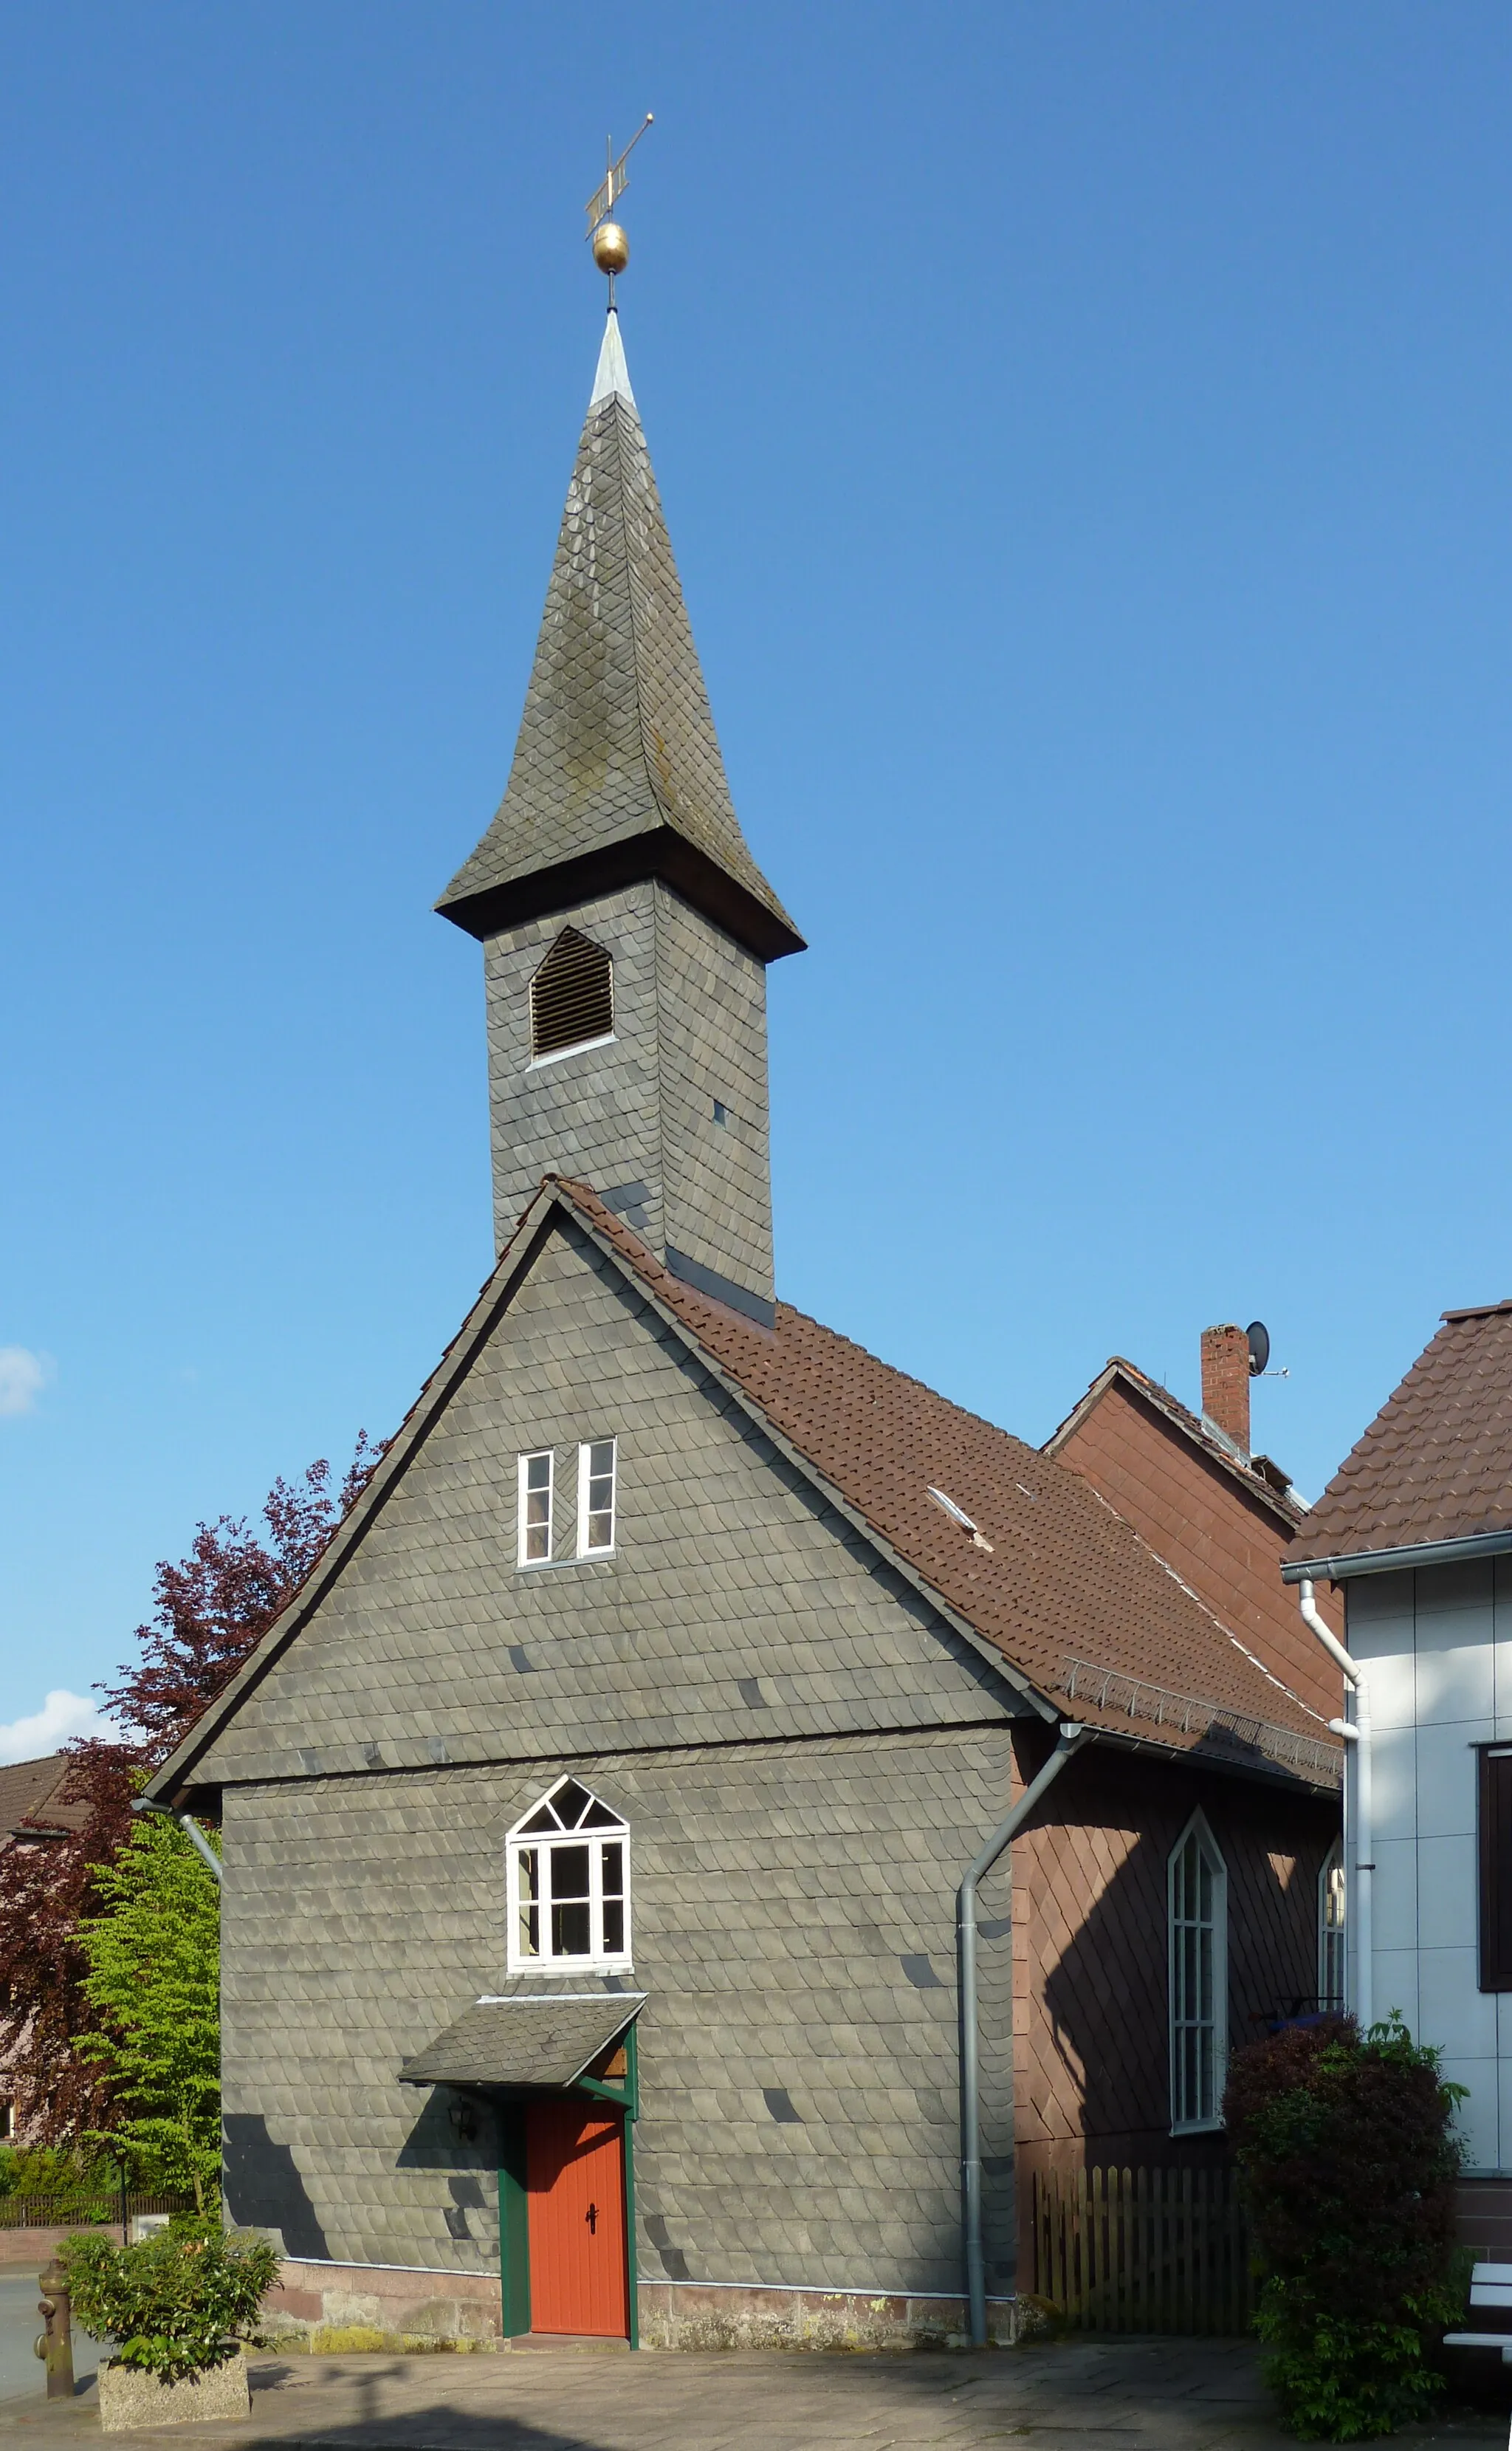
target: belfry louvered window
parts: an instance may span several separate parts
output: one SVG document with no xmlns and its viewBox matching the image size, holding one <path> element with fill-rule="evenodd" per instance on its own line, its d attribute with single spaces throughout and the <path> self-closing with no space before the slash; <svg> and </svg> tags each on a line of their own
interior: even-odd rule
<svg viewBox="0 0 1512 2451">
<path fill-rule="evenodd" d="M 532 1060 L 535 1061 L 611 1037 L 614 1028 L 612 961 L 610 952 L 570 926 L 557 938 L 532 980 L 530 992 Z"/>
</svg>

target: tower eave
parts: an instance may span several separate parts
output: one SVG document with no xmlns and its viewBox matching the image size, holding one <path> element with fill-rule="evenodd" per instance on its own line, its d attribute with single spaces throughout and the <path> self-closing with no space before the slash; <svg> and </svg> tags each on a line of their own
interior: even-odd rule
<svg viewBox="0 0 1512 2451">
<path fill-rule="evenodd" d="M 785 916 L 767 906 L 676 829 L 663 825 L 471 893 L 443 897 L 434 908 L 445 918 L 480 941 L 512 927 L 579 905 L 628 885 L 653 878 L 664 882 L 765 964 L 806 949 L 806 942 Z"/>
</svg>

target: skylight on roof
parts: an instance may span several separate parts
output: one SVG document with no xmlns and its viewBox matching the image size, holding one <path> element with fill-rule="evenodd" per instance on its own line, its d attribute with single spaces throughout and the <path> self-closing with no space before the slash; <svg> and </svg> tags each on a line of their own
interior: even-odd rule
<svg viewBox="0 0 1512 2451">
<path fill-rule="evenodd" d="M 993 1554 L 993 1545 L 979 1530 L 974 1521 L 945 1492 L 934 1485 L 927 1485 L 927 1494 L 953 1520 L 971 1535 L 974 1545 L 989 1554 Z"/>
<path fill-rule="evenodd" d="M 942 1490 L 930 1484 L 926 1493 L 938 1505 L 959 1524 L 969 1532 L 975 1533 L 978 1527 L 971 1518 Z"/>
</svg>

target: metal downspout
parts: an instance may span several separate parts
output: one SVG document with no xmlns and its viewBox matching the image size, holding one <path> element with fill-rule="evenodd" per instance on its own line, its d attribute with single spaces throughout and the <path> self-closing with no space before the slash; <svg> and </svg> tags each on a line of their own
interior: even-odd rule
<svg viewBox="0 0 1512 2451">
<path fill-rule="evenodd" d="M 985 2271 L 982 2232 L 978 1994 L 977 1990 L 977 1887 L 1036 1808 L 1088 1733 L 1079 1724 L 1062 1722 L 1055 1750 L 1016 1804 L 993 1833 L 961 1879 L 957 1896 L 957 1939 L 962 2240 L 971 2345 L 980 2347 L 987 2345 Z"/>
<path fill-rule="evenodd" d="M 1346 1764 L 1354 1770 L 1351 1814 L 1349 1781 L 1346 1785 L 1346 1863 L 1354 1873 L 1352 1898 L 1347 1893 L 1347 1908 L 1354 1916 L 1354 1980 L 1351 1996 L 1347 1971 L 1350 1962 L 1348 1919 L 1346 1925 L 1347 2002 L 1364 2030 L 1373 2025 L 1373 1812 L 1370 1708 L 1367 1683 L 1363 1668 L 1327 1626 L 1315 1605 L 1313 1579 L 1302 1577 L 1297 1586 L 1302 1618 L 1344 1674 L 1355 1702 L 1353 1722 L 1341 1717 L 1328 1723 L 1352 1750 Z"/>
<path fill-rule="evenodd" d="M 131 1810 L 135 1813 L 149 1813 L 172 1819 L 181 1829 L 201 1856 L 219 1886 L 223 1883 L 223 1866 L 200 1826 L 186 1811 L 181 1811 L 141 1798 L 133 1799 Z"/>
</svg>

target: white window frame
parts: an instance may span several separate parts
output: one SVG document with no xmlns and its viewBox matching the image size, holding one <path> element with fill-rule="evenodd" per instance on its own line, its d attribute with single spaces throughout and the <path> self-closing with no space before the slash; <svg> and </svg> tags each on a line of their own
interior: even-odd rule
<svg viewBox="0 0 1512 2451">
<path fill-rule="evenodd" d="M 1168 1953 L 1171 2131 L 1172 2135 L 1219 2131 L 1228 2053 L 1228 1972 L 1227 1867 L 1204 1814 L 1198 1809 L 1185 1826 L 1168 1859 Z M 1205 1924 L 1199 1916 L 1177 1912 L 1186 1906 L 1181 1865 L 1192 1843 L 1212 1874 L 1212 1918 Z M 1202 2109 L 1202 2082 L 1199 2074 L 1195 2113 L 1187 2093 L 1185 2036 L 1193 2031 L 1209 2034 L 1211 2110 Z M 1195 2015 L 1187 1991 L 1187 1975 L 1192 1953 L 1183 1944 L 1183 1934 L 1196 1932 L 1199 1991 Z M 1201 1934 L 1210 1934 L 1209 1970 L 1210 1997 L 1205 2005 L 1200 1998 Z"/>
<path fill-rule="evenodd" d="M 632 1950 L 630 1834 L 627 1823 L 579 1780 L 567 1774 L 534 1800 L 507 1836 L 507 1964 L 510 1974 L 553 1972 L 599 1973 L 632 1970 Z M 543 1893 L 539 1899 L 538 1946 L 533 1951 L 522 1945 L 521 1867 L 523 1857 L 532 1851 L 539 1858 L 553 1856 L 559 1850 L 587 1845 L 590 1853 L 590 1948 L 587 1953 L 552 1951 L 550 1870 L 537 1885 Z M 589 1830 L 579 1821 L 575 1827 L 543 1832 L 527 1828 L 570 1786 L 575 1784 L 589 1794 L 591 1804 L 614 1817 Z M 621 1848 L 623 1946 L 616 1951 L 604 1945 L 603 1848 L 610 1844 Z"/>
<path fill-rule="evenodd" d="M 617 1534 L 617 1438 L 580 1442 L 578 1449 L 576 1554 L 583 1559 L 610 1556 L 614 1551 Z M 604 1510 L 591 1508 L 591 1458 L 594 1450 L 607 1446 L 610 1450 L 610 1536 L 607 1543 L 591 1543 L 590 1538 L 591 1514 Z"/>
<path fill-rule="evenodd" d="M 1318 1880 L 1318 1996 L 1320 2009 L 1344 2011 L 1347 1998 L 1347 1900 L 1342 1840 L 1336 1837 L 1320 1870 Z M 1337 1914 L 1329 1912 L 1337 1904 Z"/>
<path fill-rule="evenodd" d="M 517 1460 L 517 1564 L 522 1570 L 534 1571 L 552 1563 L 555 1523 L 555 1451 L 549 1448 L 521 1453 Z M 528 1500 L 530 1496 L 529 1467 L 544 1459 L 548 1466 L 546 1485 L 547 1502 L 545 1553 L 539 1557 L 529 1556 Z"/>
</svg>

